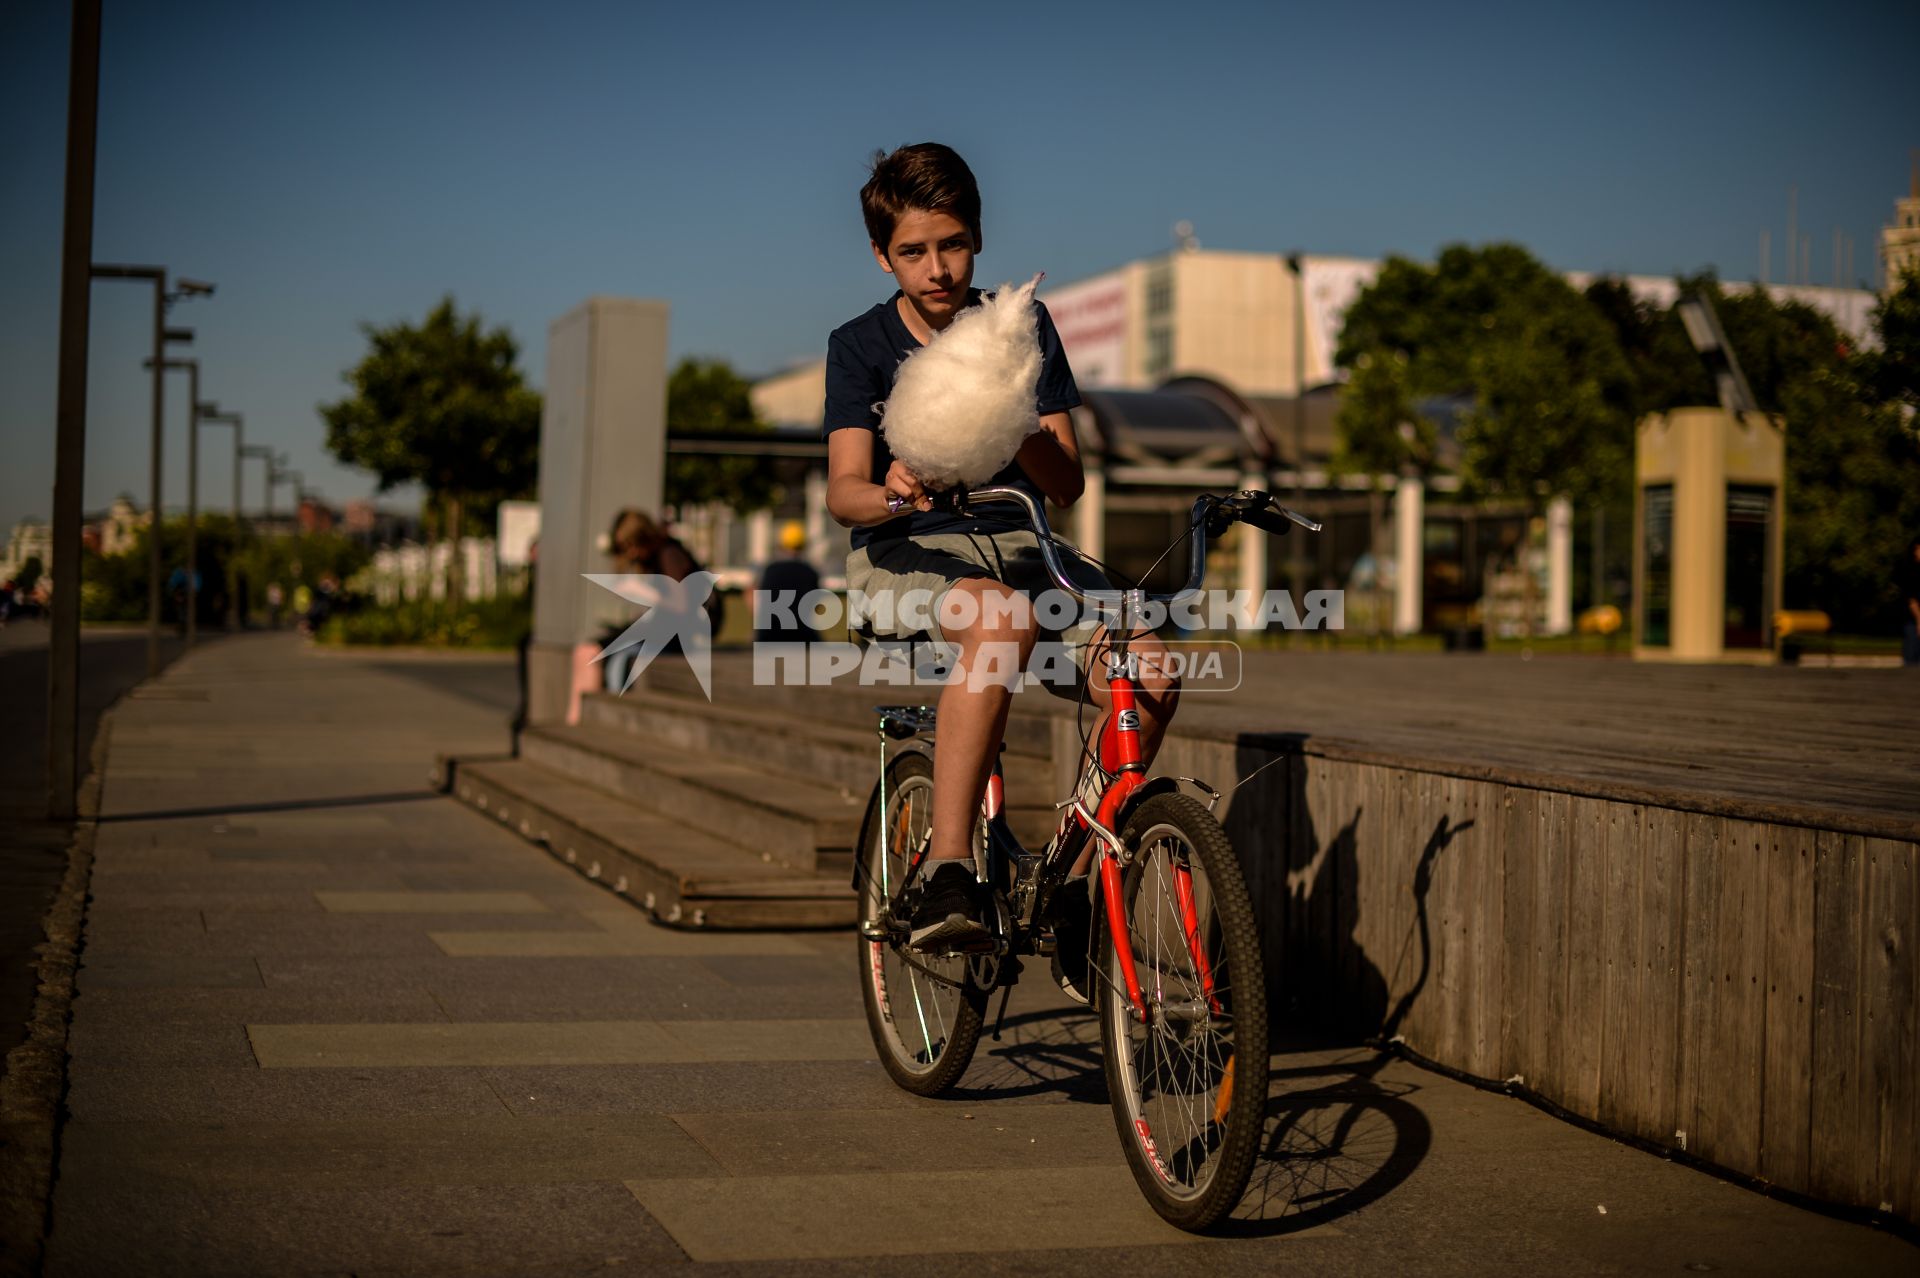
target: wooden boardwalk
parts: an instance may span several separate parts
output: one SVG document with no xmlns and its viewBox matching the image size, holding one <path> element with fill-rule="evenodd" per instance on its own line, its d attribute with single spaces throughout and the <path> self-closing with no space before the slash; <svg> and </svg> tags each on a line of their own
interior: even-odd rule
<svg viewBox="0 0 1920 1278">
<path fill-rule="evenodd" d="M 1920 671 L 1651 665 L 1619 660 L 1443 654 L 1248 652 L 1240 691 L 1189 695 L 1178 720 L 1186 731 L 1298 735 L 1306 752 L 1335 758 L 1413 766 L 1446 774 L 1528 784 L 1582 795 L 1889 837 L 1920 838 Z"/>
</svg>

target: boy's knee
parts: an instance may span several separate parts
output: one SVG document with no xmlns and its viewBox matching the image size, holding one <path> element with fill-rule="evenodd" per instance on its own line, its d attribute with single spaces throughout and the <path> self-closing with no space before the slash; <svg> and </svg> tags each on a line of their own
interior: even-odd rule
<svg viewBox="0 0 1920 1278">
<path fill-rule="evenodd" d="M 947 591 L 941 601 L 939 618 L 942 630 L 950 639 L 967 646 L 982 642 L 1003 642 L 1020 644 L 1028 648 L 1037 640 L 1039 632 L 1031 601 L 1022 593 L 998 582 L 966 581 Z"/>
</svg>

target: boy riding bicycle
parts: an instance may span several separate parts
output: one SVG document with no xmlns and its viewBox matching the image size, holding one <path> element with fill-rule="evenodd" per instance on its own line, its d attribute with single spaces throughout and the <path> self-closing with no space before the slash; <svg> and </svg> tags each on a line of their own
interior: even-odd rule
<svg viewBox="0 0 1920 1278">
<path fill-rule="evenodd" d="M 924 589 L 934 600 L 931 617 L 955 667 L 938 700 L 930 845 L 924 874 L 926 890 L 912 921 L 911 943 L 925 949 L 968 950 L 989 940 L 970 847 L 977 807 L 1004 735 L 1014 683 L 989 672 L 1023 670 L 1042 635 L 1029 597 L 1048 586 L 1033 532 L 991 519 L 936 511 L 933 495 L 890 451 L 878 425 L 902 358 L 931 340 L 981 296 L 971 285 L 975 256 L 982 248 L 980 196 L 973 175 L 959 155 L 941 144 L 925 143 L 877 156 L 859 198 L 875 261 L 899 286 L 893 296 L 833 331 L 828 344 L 824 429 L 828 444 L 828 511 L 853 533 L 846 574 L 849 591 L 876 600 Z M 1072 506 L 1085 486 L 1070 410 L 1081 398 L 1045 305 L 1035 301 L 1042 362 L 1035 407 L 1039 428 L 991 483 L 1018 486 L 1061 507 Z M 1141 657 L 1138 702 L 1144 758 L 1150 763 L 1177 703 L 1178 685 L 1154 658 L 1164 648 L 1150 635 L 1131 645 Z M 1099 653 L 1104 630 L 1088 622 L 1064 633 L 1091 700 L 1102 711 L 1092 740 L 1101 741 L 1109 700 Z M 880 607 L 873 621 L 879 638 L 906 638 L 900 608 Z M 1108 586 L 1090 567 L 1079 563 L 1074 574 L 1098 589 Z M 1064 695 L 1080 696 L 1080 688 L 1053 688 Z"/>
</svg>

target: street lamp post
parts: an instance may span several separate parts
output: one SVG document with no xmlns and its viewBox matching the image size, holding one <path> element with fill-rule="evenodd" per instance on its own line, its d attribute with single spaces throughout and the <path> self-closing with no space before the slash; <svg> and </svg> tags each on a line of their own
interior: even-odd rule
<svg viewBox="0 0 1920 1278">
<path fill-rule="evenodd" d="M 90 296 L 90 274 L 93 240 L 101 0 L 75 0 L 72 6 L 63 205 L 52 546 L 53 597 L 48 659 L 47 795 L 48 819 L 65 822 L 76 817 L 79 774 L 78 721 L 78 638 Z M 27 1269 L 38 1264 L 39 1248 L 24 1252 Z"/>
<path fill-rule="evenodd" d="M 1287 261 L 1293 277 L 1294 304 L 1293 329 L 1294 402 L 1292 415 L 1294 480 L 1292 498 L 1295 509 L 1303 509 L 1306 441 L 1305 298 L 1303 255 L 1298 251 L 1288 254 Z M 1304 586 L 1305 567 L 1303 538 L 1295 536 L 1290 543 L 1290 586 L 1297 596 Z"/>
<path fill-rule="evenodd" d="M 197 431 L 199 400 L 199 361 L 189 358 L 171 358 L 163 361 L 163 368 L 171 370 L 185 369 L 189 373 L 188 504 L 186 559 L 185 643 L 189 648 L 197 642 L 197 615 L 195 602 L 197 569 Z M 171 335 L 179 330 L 170 330 L 170 340 L 179 340 Z"/>
<path fill-rule="evenodd" d="M 150 283 L 154 291 L 152 346 L 150 365 L 152 374 L 150 464 L 148 676 L 158 675 L 160 664 L 160 627 L 162 607 L 162 500 L 164 347 L 168 336 L 164 318 L 172 302 L 184 297 L 212 295 L 215 286 L 198 281 L 176 280 L 177 288 L 170 294 L 166 287 L 167 272 L 165 267 L 104 264 L 95 263 L 89 267 L 92 279 L 132 279 Z"/>
<path fill-rule="evenodd" d="M 198 422 L 205 424 L 231 425 L 234 429 L 233 486 L 233 506 L 234 532 L 233 551 L 229 553 L 227 571 L 228 599 L 228 629 L 238 630 L 237 574 L 233 566 L 234 552 L 238 551 L 241 533 L 241 460 L 243 445 L 244 418 L 241 413 L 220 411 L 216 404 L 197 405 Z"/>
<path fill-rule="evenodd" d="M 270 447 L 262 445 L 247 445 L 240 450 L 244 456 L 260 458 L 265 464 L 265 474 L 266 478 L 265 493 L 266 502 L 264 514 L 264 519 L 269 532 L 272 526 L 272 488 L 271 479 L 274 462 L 274 453 Z"/>
<path fill-rule="evenodd" d="M 284 454 L 276 455 L 268 454 L 268 463 L 266 501 L 266 515 L 270 525 L 274 517 L 274 496 L 276 488 L 283 480 L 283 476 L 289 473 L 286 468 L 288 457 Z"/>
</svg>

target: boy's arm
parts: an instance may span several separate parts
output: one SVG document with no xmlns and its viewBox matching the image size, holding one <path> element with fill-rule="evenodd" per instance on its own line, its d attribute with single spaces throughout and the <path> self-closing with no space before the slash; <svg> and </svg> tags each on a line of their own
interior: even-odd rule
<svg viewBox="0 0 1920 1278">
<path fill-rule="evenodd" d="M 860 428 L 834 429 L 828 436 L 828 484 L 826 500 L 829 513 L 841 526 L 852 527 L 885 523 L 909 507 L 922 510 L 931 509 L 931 501 L 917 479 L 897 458 L 891 465 L 883 484 L 875 484 L 869 479 L 873 458 L 874 433 Z M 896 509 L 888 504 L 889 495 L 905 499 L 905 504 Z"/>
<path fill-rule="evenodd" d="M 1044 414 L 1039 418 L 1041 429 L 1026 439 L 1015 457 L 1022 468 L 1056 507 L 1069 508 L 1084 492 L 1084 474 L 1070 413 L 1065 412 Z"/>
</svg>

